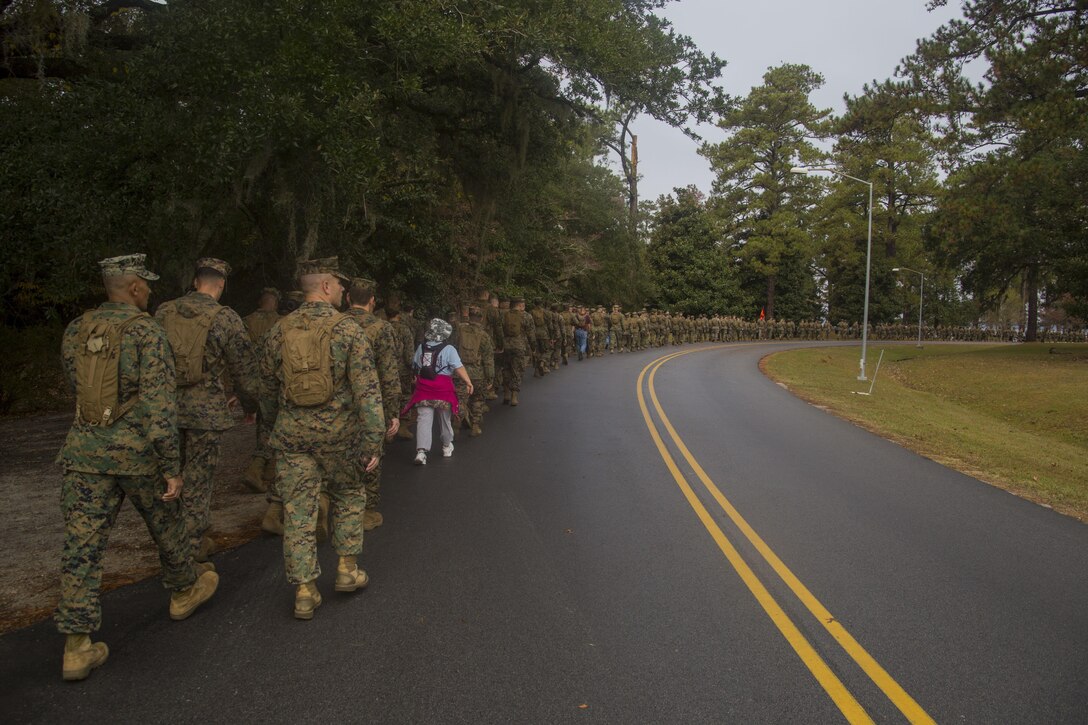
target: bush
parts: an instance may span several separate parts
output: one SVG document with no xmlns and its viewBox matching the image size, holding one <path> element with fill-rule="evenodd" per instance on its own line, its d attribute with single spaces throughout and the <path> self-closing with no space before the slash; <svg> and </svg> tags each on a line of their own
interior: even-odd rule
<svg viewBox="0 0 1088 725">
<path fill-rule="evenodd" d="M 5 326 L 0 328 L 0 415 L 20 415 L 41 412 L 62 410 L 73 405 L 74 398 L 65 379 L 61 362 L 60 349 L 63 327 L 58 324 L 34 326 L 20 329 Z"/>
</svg>

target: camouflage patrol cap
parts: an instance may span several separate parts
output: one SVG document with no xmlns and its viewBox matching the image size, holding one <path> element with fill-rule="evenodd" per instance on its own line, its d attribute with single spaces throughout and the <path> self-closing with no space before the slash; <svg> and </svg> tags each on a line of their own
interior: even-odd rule
<svg viewBox="0 0 1088 725">
<path fill-rule="evenodd" d="M 511 298 L 511 303 L 516 304 L 521 303 L 525 303 L 526 299 L 522 296 L 516 296 Z"/>
<path fill-rule="evenodd" d="M 300 278 L 304 276 L 319 274 L 329 274 L 336 277 L 346 284 L 351 283 L 351 278 L 342 273 L 339 268 L 338 256 L 308 260 L 300 260 L 298 264 L 296 276 Z"/>
<path fill-rule="evenodd" d="M 289 291 L 286 295 L 286 299 L 290 301 L 300 303 L 304 301 L 304 293 L 301 291 L 294 290 L 296 291 Z"/>
<path fill-rule="evenodd" d="M 113 277 L 129 275 L 134 275 L 148 281 L 156 281 L 160 277 L 146 268 L 146 254 L 129 254 L 103 259 L 99 263 L 103 277 Z"/>
<path fill-rule="evenodd" d="M 225 261 L 217 258 L 205 257 L 197 260 L 195 266 L 196 270 L 205 269 L 203 268 L 214 270 L 225 277 L 229 276 L 232 270 L 230 265 Z"/>
<path fill-rule="evenodd" d="M 274 287 L 266 287 L 262 289 L 261 295 L 273 295 L 278 301 L 282 296 L 280 290 Z"/>
<path fill-rule="evenodd" d="M 368 297 L 377 295 L 377 283 L 373 280 L 362 277 L 353 277 L 348 285 L 349 289 L 359 294 L 366 294 Z M 368 301 L 364 299 L 357 300 L 353 299 L 351 302 L 356 303 L 364 304 Z"/>
</svg>

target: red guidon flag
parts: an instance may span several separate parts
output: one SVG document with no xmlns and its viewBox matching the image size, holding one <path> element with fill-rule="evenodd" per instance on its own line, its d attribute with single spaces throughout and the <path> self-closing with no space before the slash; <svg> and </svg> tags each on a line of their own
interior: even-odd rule
<svg viewBox="0 0 1088 725">
<path fill-rule="evenodd" d="M 760 311 L 759 320 L 764 322 L 765 318 L 765 308 L 761 308 L 761 313 Z"/>
</svg>

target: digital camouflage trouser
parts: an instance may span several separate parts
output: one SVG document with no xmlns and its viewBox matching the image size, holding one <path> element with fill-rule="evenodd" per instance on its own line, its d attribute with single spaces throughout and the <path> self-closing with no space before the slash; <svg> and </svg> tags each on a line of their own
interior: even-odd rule
<svg viewBox="0 0 1088 725">
<path fill-rule="evenodd" d="M 467 386 L 460 378 L 455 376 L 453 379 L 458 405 L 458 415 L 453 418 L 454 431 L 458 430 L 460 426 L 458 421 L 463 420 L 467 420 L 471 425 L 471 412 L 469 404 L 469 397 Z"/>
<path fill-rule="evenodd" d="M 379 462 L 377 467 L 372 471 L 368 473 L 365 468 L 368 458 L 357 464 L 358 468 L 358 474 L 362 480 L 365 492 L 365 508 L 368 510 L 376 510 L 381 500 L 380 488 L 381 484 L 381 476 L 384 459 L 384 449 L 385 443 L 384 438 L 379 446 Z"/>
<path fill-rule="evenodd" d="M 458 389 L 459 406 L 462 406 L 462 416 L 466 416 L 471 425 L 482 425 L 483 411 L 486 401 L 487 390 L 489 383 L 485 378 L 482 366 L 473 364 L 464 367 L 474 386 L 474 393 L 464 401 L 461 400 L 461 390 Z"/>
<path fill-rule="evenodd" d="M 330 498 L 330 522 L 332 547 L 339 556 L 356 556 L 361 553 L 363 542 L 363 516 L 366 504 L 366 492 L 359 476 L 357 454 L 350 450 L 319 453 L 290 453 L 279 450 L 276 459 L 276 470 L 279 487 L 284 503 L 284 557 L 287 580 L 294 585 L 312 581 L 320 576 L 321 571 L 317 556 L 316 534 L 320 493 L 324 490 Z"/>
<path fill-rule="evenodd" d="M 191 586 L 196 578 L 191 559 L 191 550 L 179 501 L 163 502 L 160 497 L 165 491 L 165 483 L 160 476 L 121 476 L 68 471 L 63 474 L 61 505 L 65 523 L 65 538 L 62 555 L 60 599 L 54 617 L 58 630 L 65 634 L 88 634 L 99 629 L 101 622 L 100 594 L 103 558 L 110 532 L 126 496 L 130 499 L 145 523 L 158 548 L 164 587 L 176 590 Z"/>
<path fill-rule="evenodd" d="M 199 547 L 202 538 L 209 528 L 211 503 L 214 490 L 214 476 L 219 461 L 221 432 L 217 431 L 190 429 L 180 429 L 183 488 L 181 498 L 186 526 L 195 552 Z"/>
<path fill-rule="evenodd" d="M 508 392 L 515 391 L 520 391 L 523 373 L 529 359 L 529 354 L 527 349 L 508 348 L 505 353 L 504 367 L 505 375 L 505 387 Z"/>
</svg>

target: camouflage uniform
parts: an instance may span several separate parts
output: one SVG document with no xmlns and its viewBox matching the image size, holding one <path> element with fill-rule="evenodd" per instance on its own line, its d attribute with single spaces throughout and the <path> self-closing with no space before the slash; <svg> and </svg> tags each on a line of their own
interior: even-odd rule
<svg viewBox="0 0 1088 725">
<path fill-rule="evenodd" d="M 393 325 L 380 319 L 370 311 L 359 307 L 351 307 L 348 312 L 363 329 L 372 350 L 382 396 L 386 429 L 398 418 L 401 395 L 400 370 L 398 357 L 399 343 Z M 375 510 L 380 502 L 380 493 L 381 463 L 379 459 L 379 467 L 368 473 L 363 465 L 360 471 L 366 492 L 366 509 Z M 379 456 L 384 454 L 384 436 L 380 442 Z"/>
<path fill-rule="evenodd" d="M 495 371 L 492 387 L 486 394 L 486 400 L 495 400 L 498 396 L 497 390 L 503 385 L 503 354 L 505 345 L 502 320 L 503 314 L 499 307 L 488 304 L 484 306 L 484 326 L 491 336 L 494 352 L 493 366 Z"/>
<path fill-rule="evenodd" d="M 473 394 L 465 401 L 460 400 L 463 390 L 467 391 L 460 379 L 456 379 L 459 401 L 459 406 L 465 405 L 461 413 L 469 420 L 473 435 L 480 435 L 487 391 L 493 384 L 495 372 L 494 361 L 494 349 L 491 338 L 483 324 L 483 315 L 479 308 L 473 304 L 469 322 L 462 323 L 462 339 L 458 352 L 467 373 L 473 384 Z"/>
<path fill-rule="evenodd" d="M 623 314 L 619 311 L 619 307 L 614 305 L 611 312 L 607 317 L 607 326 L 609 331 L 608 338 L 608 346 L 610 354 L 618 351 L 622 352 L 626 350 L 627 342 L 626 338 L 627 332 Z"/>
<path fill-rule="evenodd" d="M 536 301 L 530 313 L 535 331 L 535 340 L 530 338 L 530 343 L 533 353 L 534 377 L 541 377 L 547 373 L 547 360 L 549 356 L 549 337 L 547 313 L 541 302 Z"/>
<path fill-rule="evenodd" d="M 54 616 L 59 632 L 67 634 L 90 634 L 101 626 L 100 592 L 102 563 L 110 531 L 126 496 L 130 498 L 158 547 L 164 587 L 177 591 L 190 587 L 196 580 L 180 501 L 161 501 L 165 478 L 180 475 L 180 457 L 176 418 L 174 365 L 166 335 L 153 319 L 131 304 L 108 301 L 67 326 L 62 343 L 62 362 L 71 388 L 76 389 L 76 366 L 80 333 L 90 319 L 122 320 L 142 315 L 125 329 L 120 339 L 118 395 L 119 405 L 138 397 L 138 402 L 111 425 L 87 423 L 78 414 L 55 461 L 63 468 L 61 503 L 66 532 L 62 555 L 60 599 Z M 101 261 L 104 274 L 134 273 L 146 279 L 158 279 L 144 268 L 144 255 L 129 255 Z"/>
<path fill-rule="evenodd" d="M 503 322 L 505 345 L 504 373 L 506 390 L 505 394 L 508 399 L 511 392 L 520 392 L 523 373 L 525 368 L 529 361 L 531 346 L 536 339 L 536 330 L 532 316 L 524 310 L 511 309 L 506 311 Z"/>
<path fill-rule="evenodd" d="M 405 320 L 402 313 L 400 318 L 391 322 L 397 341 L 398 367 L 400 378 L 401 397 L 397 406 L 400 410 L 408 403 L 414 390 L 415 375 L 412 365 L 412 361 L 416 345 L 415 340 L 415 334 L 410 324 Z M 407 427 L 408 417 L 402 416 L 401 421 L 402 435 L 408 434 Z"/>
<path fill-rule="evenodd" d="M 234 389 L 248 412 L 257 410 L 257 368 L 253 345 L 240 317 L 233 309 L 222 306 L 208 294 L 192 292 L 183 297 L 163 304 L 156 311 L 156 319 L 165 326 L 173 313 L 189 319 L 210 308 L 215 308 L 204 347 L 203 379 L 196 384 L 177 388 L 177 414 L 183 464 L 182 475 L 184 486 L 181 498 L 188 531 L 196 552 L 210 524 L 210 509 L 214 486 L 214 476 L 219 460 L 222 432 L 234 426 L 234 420 L 227 404 L 228 397 L 224 387 L 224 377 L 229 374 Z M 209 266 L 214 262 L 200 261 L 198 267 Z"/>
<path fill-rule="evenodd" d="M 275 324 L 282 317 L 277 310 L 262 310 L 258 309 L 243 318 L 243 322 L 254 346 L 258 346 L 263 337 Z M 281 296 L 276 288 L 265 288 L 261 294 L 273 294 L 278 300 Z"/>
<path fill-rule="evenodd" d="M 254 347 L 255 354 L 259 355 L 263 337 L 282 316 L 278 310 L 258 310 L 242 318 Z M 267 443 L 269 430 L 262 417 L 258 412 L 256 423 L 256 446 L 252 457 L 264 462 L 264 477 L 268 479 L 274 479 L 274 471 L 271 467 L 272 461 L 272 452 Z M 262 295 L 274 295 L 277 300 L 281 300 L 281 295 L 278 289 L 270 287 L 262 290 Z"/>
<path fill-rule="evenodd" d="M 269 332 L 261 360 L 261 411 L 273 425 L 269 443 L 277 453 L 277 478 L 284 501 L 284 556 L 287 579 L 296 585 L 314 581 L 320 574 L 316 537 L 320 493 L 324 484 L 332 503 L 332 545 L 340 556 L 357 556 L 362 550 L 366 492 L 356 469 L 357 461 L 379 454 L 384 429 L 381 391 L 372 351 L 363 330 L 347 315 L 332 328 L 330 364 L 334 390 L 331 399 L 320 406 L 302 407 L 288 402 L 282 386 L 282 349 L 285 323 L 296 316 L 312 323 L 338 313 L 326 302 L 304 302 L 296 312 L 282 320 Z"/>
<path fill-rule="evenodd" d="M 608 318 L 604 311 L 603 307 L 598 307 L 595 311 L 590 314 L 591 323 L 589 353 L 593 356 L 599 356 L 603 354 L 605 341 L 608 330 Z"/>
</svg>

